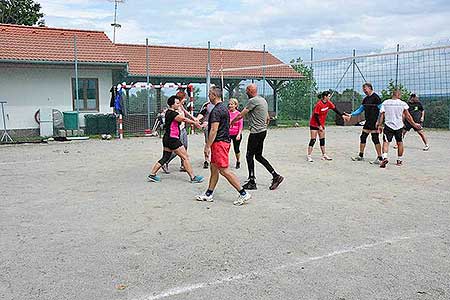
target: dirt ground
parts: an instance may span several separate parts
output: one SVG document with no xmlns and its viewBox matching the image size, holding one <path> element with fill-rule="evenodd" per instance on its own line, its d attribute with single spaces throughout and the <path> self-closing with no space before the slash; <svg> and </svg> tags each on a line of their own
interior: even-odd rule
<svg viewBox="0 0 450 300">
<path fill-rule="evenodd" d="M 134 138 L 110 141 L 93 140 L 80 142 L 9 146 L 0 146 L 0 299 L 32 300 L 37 299 L 125 299 L 129 300 L 184 299 L 450 299 L 450 149 L 450 131 L 427 131 L 432 149 L 425 153 L 415 132 L 407 135 L 404 166 L 389 165 L 384 170 L 365 162 L 352 162 L 349 157 L 357 153 L 360 131 L 359 127 L 329 127 L 327 131 L 328 154 L 335 159 L 330 162 L 321 161 L 317 148 L 314 153 L 315 163 L 306 163 L 305 152 L 309 137 L 307 128 L 277 129 L 271 130 L 266 141 L 265 155 L 286 179 L 277 191 L 269 191 L 270 176 L 259 164 L 256 170 L 258 188 L 249 204 L 239 207 L 231 205 L 237 194 L 224 179 L 220 179 L 213 203 L 198 203 L 192 198 L 205 190 L 207 183 L 189 184 L 186 174 L 178 172 L 178 158 L 171 164 L 171 175 L 162 175 L 162 183 L 149 183 L 145 180 L 150 167 L 161 156 L 161 144 L 159 138 Z M 202 135 L 191 137 L 189 151 L 197 174 L 208 176 L 208 170 L 202 170 Z M 248 173 L 244 161 L 243 168 L 235 172 L 243 182 Z M 368 143 L 367 158 L 375 158 L 373 145 Z M 396 156 L 391 147 L 390 158 Z"/>
</svg>

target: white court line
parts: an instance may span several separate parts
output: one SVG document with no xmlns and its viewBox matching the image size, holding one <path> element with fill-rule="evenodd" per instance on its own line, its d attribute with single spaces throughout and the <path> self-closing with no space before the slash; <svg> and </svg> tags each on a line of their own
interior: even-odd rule
<svg viewBox="0 0 450 300">
<path fill-rule="evenodd" d="M 309 262 L 321 260 L 345 254 L 373 248 L 382 245 L 390 244 L 413 239 L 429 237 L 435 237 L 439 236 L 435 233 L 433 234 L 424 234 L 413 236 L 409 236 L 397 237 L 392 239 L 388 239 L 380 242 L 365 244 L 358 246 L 339 250 L 331 252 L 325 255 L 303 258 L 294 263 L 283 265 L 271 270 L 279 270 L 304 264 Z M 259 275 L 263 272 L 248 272 L 250 273 L 245 273 L 208 282 L 194 284 L 170 289 L 151 296 L 147 296 L 143 298 L 137 298 L 133 300 L 156 300 L 178 295 L 213 286 L 219 285 L 223 283 L 236 281 L 253 276 Z"/>
<path fill-rule="evenodd" d="M 22 164 L 32 163 L 45 162 L 53 162 L 55 161 L 43 160 L 32 160 L 30 161 L 20 161 L 8 162 L 4 162 L 0 163 L 0 165 L 5 165 Z"/>
</svg>

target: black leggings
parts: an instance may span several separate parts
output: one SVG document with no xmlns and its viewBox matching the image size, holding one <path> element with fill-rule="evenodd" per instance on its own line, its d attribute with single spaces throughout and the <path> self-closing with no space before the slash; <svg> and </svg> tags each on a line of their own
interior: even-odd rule
<svg viewBox="0 0 450 300">
<path fill-rule="evenodd" d="M 254 168 L 255 170 L 254 158 L 266 168 L 268 172 L 275 176 L 276 174 L 273 168 L 269 162 L 262 156 L 263 151 L 264 141 L 266 137 L 267 131 L 259 133 L 250 133 L 248 140 L 246 158 L 248 167 L 249 175 L 249 179 L 255 179 L 255 173 Z"/>
<path fill-rule="evenodd" d="M 235 136 L 230 136 L 231 140 L 232 138 L 234 151 L 235 154 L 239 154 L 240 152 L 240 146 L 242 138 L 242 137 L 241 135 L 241 139 L 237 140 L 237 135 L 233 135 Z"/>
</svg>

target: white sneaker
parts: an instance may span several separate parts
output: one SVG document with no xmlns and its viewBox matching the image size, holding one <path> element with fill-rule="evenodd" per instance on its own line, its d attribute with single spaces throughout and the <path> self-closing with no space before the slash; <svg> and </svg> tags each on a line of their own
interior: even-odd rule
<svg viewBox="0 0 450 300">
<path fill-rule="evenodd" d="M 213 202 L 213 200 L 214 202 L 213 195 L 208 196 L 205 194 L 201 194 L 203 195 L 198 195 L 194 198 L 198 201 L 200 201 Z"/>
<path fill-rule="evenodd" d="M 381 163 L 381 162 L 377 157 L 374 161 L 370 161 L 369 163 L 375 165 L 380 165 Z"/>
<path fill-rule="evenodd" d="M 239 206 L 243 205 L 244 204 L 249 200 L 251 199 L 251 194 L 250 194 L 247 192 L 244 196 L 240 195 L 239 195 L 238 199 L 233 202 L 234 205 Z"/>
<path fill-rule="evenodd" d="M 311 156 L 308 155 L 307 157 L 307 161 L 312 163 L 313 162 L 314 162 Z"/>
<path fill-rule="evenodd" d="M 393 145 L 393 149 L 398 149 L 398 146 L 397 145 Z"/>
<path fill-rule="evenodd" d="M 332 158 L 327 155 L 328 154 L 323 154 L 322 158 L 320 159 L 328 161 L 332 161 Z"/>
<path fill-rule="evenodd" d="M 430 147 L 429 145 L 425 145 L 425 148 L 424 146 L 423 151 L 427 151 L 431 148 Z"/>
</svg>

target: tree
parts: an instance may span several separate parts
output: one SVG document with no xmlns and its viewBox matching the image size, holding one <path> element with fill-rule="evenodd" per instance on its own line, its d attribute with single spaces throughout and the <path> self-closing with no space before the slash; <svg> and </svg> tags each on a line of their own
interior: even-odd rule
<svg viewBox="0 0 450 300">
<path fill-rule="evenodd" d="M 43 19 L 44 14 L 40 12 L 41 8 L 40 4 L 32 0 L 0 0 L 0 23 L 14 24 L 21 25 L 26 25 L 31 26 L 36 24 L 41 26 L 46 24 Z"/>
<path fill-rule="evenodd" d="M 401 94 L 401 99 L 404 101 L 408 101 L 410 97 L 411 93 L 408 89 L 401 84 L 398 84 L 396 88 L 394 80 L 390 80 L 387 88 L 382 90 L 381 93 L 381 97 L 383 101 L 387 99 L 391 99 L 392 95 L 395 90 L 400 90 Z"/>
<path fill-rule="evenodd" d="M 313 76 L 312 68 L 304 65 L 301 59 L 299 58 L 295 60 L 291 60 L 291 63 L 296 63 L 298 64 L 293 66 L 293 69 L 304 76 L 304 79 L 286 82 L 283 86 L 279 93 L 279 117 L 283 119 L 309 119 L 310 111 L 310 101 L 316 102 L 317 86 L 316 82 Z M 313 95 L 313 99 L 311 99 L 311 94 Z"/>
</svg>

